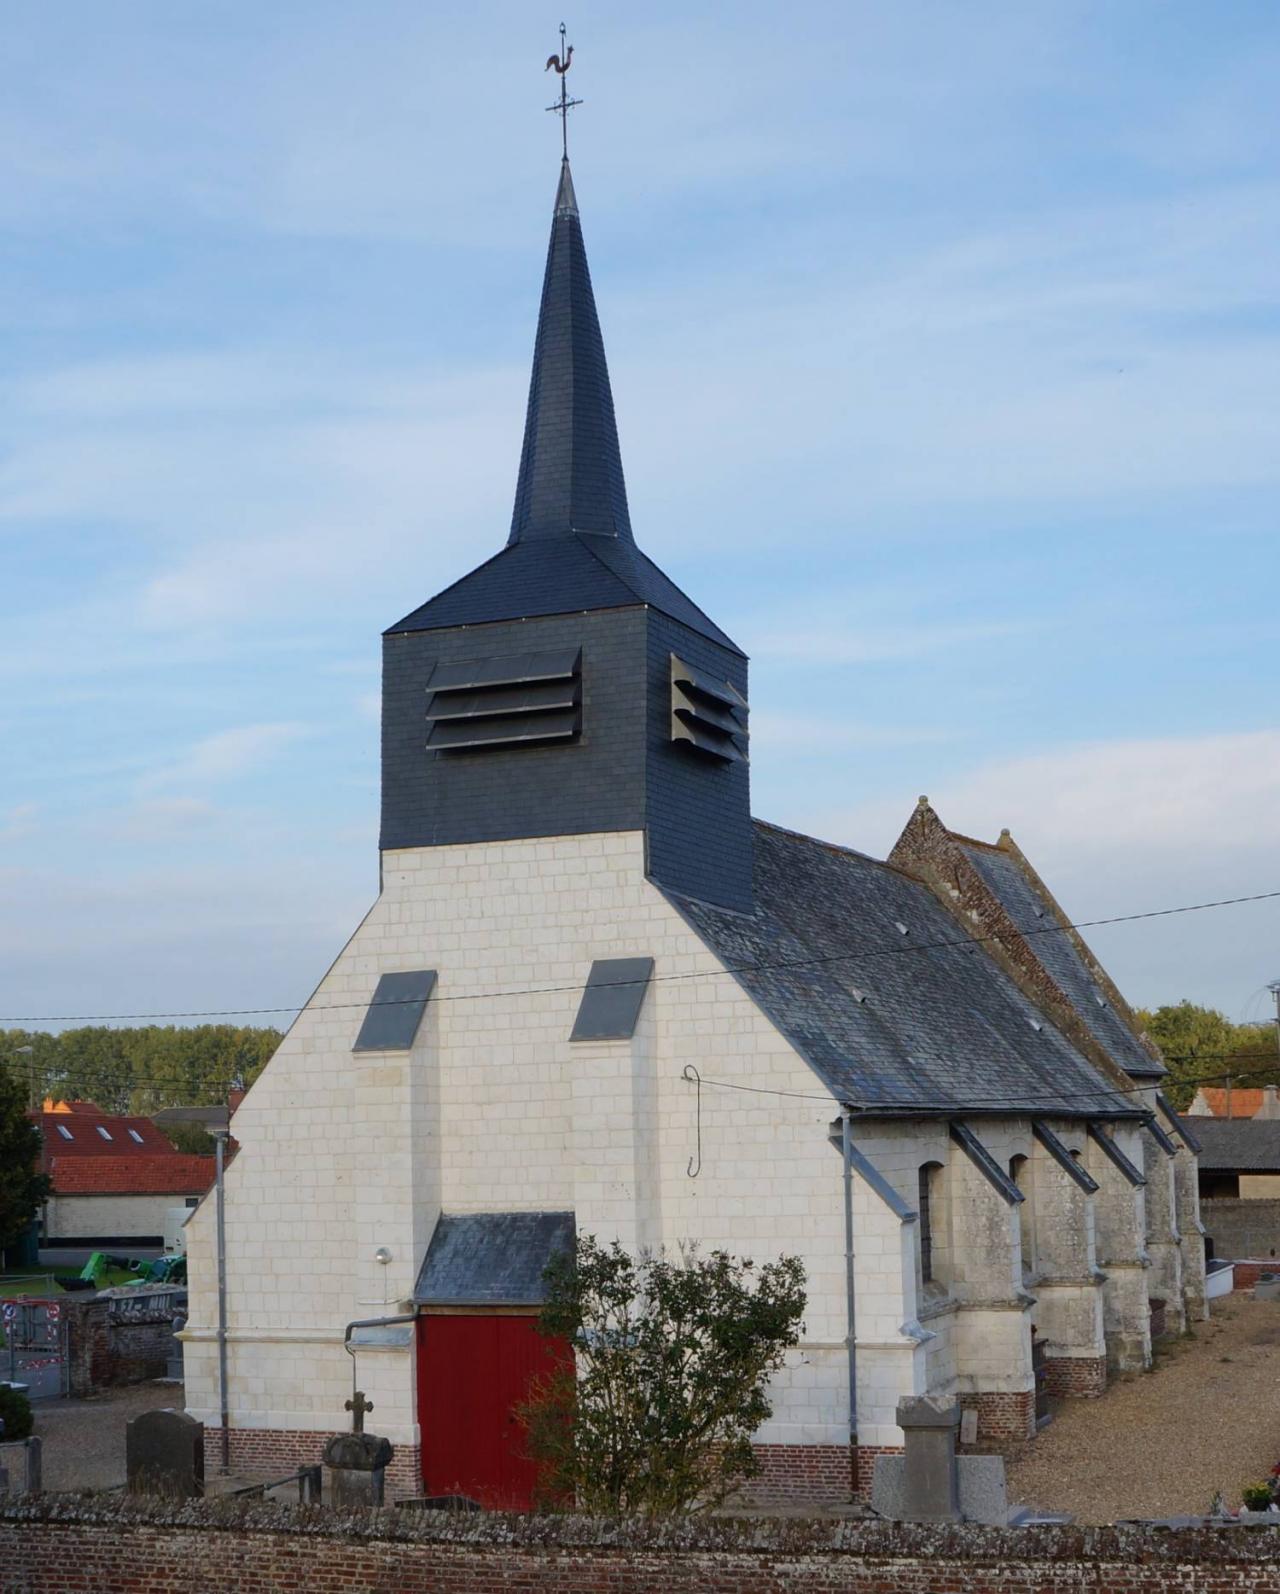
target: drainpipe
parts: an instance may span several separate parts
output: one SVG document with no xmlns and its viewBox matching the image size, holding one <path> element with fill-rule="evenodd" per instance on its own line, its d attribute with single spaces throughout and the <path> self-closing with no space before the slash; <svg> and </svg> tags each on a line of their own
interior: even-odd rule
<svg viewBox="0 0 1280 1594">
<path fill-rule="evenodd" d="M 852 1140 L 849 1114 L 844 1110 L 841 1115 L 841 1138 L 843 1162 L 845 1238 L 845 1262 L 847 1309 L 847 1349 L 849 1398 L 849 1440 L 851 1455 L 856 1474 L 857 1464 L 857 1439 L 858 1431 L 854 1245 Z"/>
<path fill-rule="evenodd" d="M 218 1298 L 218 1325 L 217 1332 L 221 1421 L 221 1474 L 225 1476 L 230 1472 L 229 1439 L 229 1408 L 227 1342 L 227 1291 L 224 1180 L 224 1165 L 227 1131 L 214 1132 L 216 1161 L 216 1235 Z"/>
<path fill-rule="evenodd" d="M 353 1331 L 360 1328 L 386 1327 L 416 1323 L 417 1317 L 416 1313 L 393 1315 L 349 1322 L 344 1330 L 343 1348 L 352 1358 L 352 1392 L 353 1402 L 357 1391 L 357 1374 L 356 1349 L 351 1342 Z"/>
</svg>

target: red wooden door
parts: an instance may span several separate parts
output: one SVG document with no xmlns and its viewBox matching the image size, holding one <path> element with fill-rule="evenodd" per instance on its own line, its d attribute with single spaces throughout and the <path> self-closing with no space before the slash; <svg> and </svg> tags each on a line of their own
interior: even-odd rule
<svg viewBox="0 0 1280 1594">
<path fill-rule="evenodd" d="M 426 1495 L 462 1494 L 491 1509 L 529 1510 L 532 1503 L 537 1469 L 524 1455 L 525 1434 L 512 1409 L 526 1398 L 534 1376 L 552 1371 L 568 1354 L 567 1347 L 538 1334 L 534 1316 L 470 1315 L 423 1315 L 418 1318 L 418 1398 L 423 1484 Z"/>
</svg>

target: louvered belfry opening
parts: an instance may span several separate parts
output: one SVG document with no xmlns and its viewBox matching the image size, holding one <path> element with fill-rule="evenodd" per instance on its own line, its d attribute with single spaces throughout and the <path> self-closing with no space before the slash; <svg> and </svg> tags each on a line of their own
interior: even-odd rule
<svg viewBox="0 0 1280 1594">
<path fill-rule="evenodd" d="M 572 741 L 581 731 L 581 649 L 561 648 L 455 663 L 437 663 L 430 677 L 427 710 L 429 750 L 455 751 Z"/>
<path fill-rule="evenodd" d="M 687 664 L 673 653 L 670 660 L 672 707 L 671 736 L 673 741 L 686 743 L 703 753 L 726 762 L 744 762 L 747 757 L 747 700 L 729 681 L 717 679 Z"/>
</svg>

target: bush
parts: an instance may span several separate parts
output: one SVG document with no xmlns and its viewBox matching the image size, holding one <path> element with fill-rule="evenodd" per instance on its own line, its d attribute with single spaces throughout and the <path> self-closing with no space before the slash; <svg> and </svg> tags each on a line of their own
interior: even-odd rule
<svg viewBox="0 0 1280 1594">
<path fill-rule="evenodd" d="M 590 1236 L 579 1236 L 575 1255 L 552 1264 L 547 1270 L 548 1298 L 541 1316 L 541 1331 L 573 1349 L 556 1373 L 535 1381 L 531 1399 L 518 1412 L 527 1430 L 529 1455 L 539 1464 L 541 1500 L 597 1514 L 679 1515 L 716 1508 L 758 1469 L 750 1437 L 772 1412 L 765 1387 L 799 1337 L 805 1298 L 803 1266 L 788 1256 L 760 1267 L 717 1250 L 704 1257 L 685 1246 L 678 1260 L 647 1252 L 634 1259 L 616 1243 L 604 1249 Z"/>
<path fill-rule="evenodd" d="M 0 1419 L 4 1425 L 2 1438 L 5 1443 L 22 1440 L 30 1436 L 35 1426 L 30 1402 L 26 1394 L 7 1384 L 0 1384 Z"/>
<path fill-rule="evenodd" d="M 1242 1497 L 1245 1507 L 1252 1511 L 1264 1511 L 1268 1510 L 1274 1499 L 1270 1482 L 1261 1482 L 1257 1484 L 1245 1486 L 1242 1492 Z"/>
</svg>

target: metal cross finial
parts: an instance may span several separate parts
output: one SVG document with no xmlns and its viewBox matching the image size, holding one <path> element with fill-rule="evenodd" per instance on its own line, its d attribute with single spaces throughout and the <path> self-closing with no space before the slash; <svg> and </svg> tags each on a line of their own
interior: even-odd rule
<svg viewBox="0 0 1280 1594">
<path fill-rule="evenodd" d="M 352 1432 L 356 1434 L 363 1434 L 364 1430 L 363 1420 L 366 1413 L 370 1412 L 374 1409 L 373 1403 L 368 1401 L 362 1391 L 356 1390 L 351 1398 L 344 1403 L 344 1408 L 352 1413 Z"/>
<path fill-rule="evenodd" d="M 563 159 L 567 160 L 567 114 L 570 109 L 583 103 L 580 99 L 567 97 L 565 76 L 571 64 L 573 49 L 572 45 L 565 46 L 566 27 L 563 21 L 560 26 L 561 50 L 559 54 L 552 54 L 547 60 L 544 71 L 555 68 L 560 80 L 560 96 L 558 101 L 547 107 L 547 111 L 554 112 L 560 115 L 562 123 L 562 143 Z"/>
</svg>

